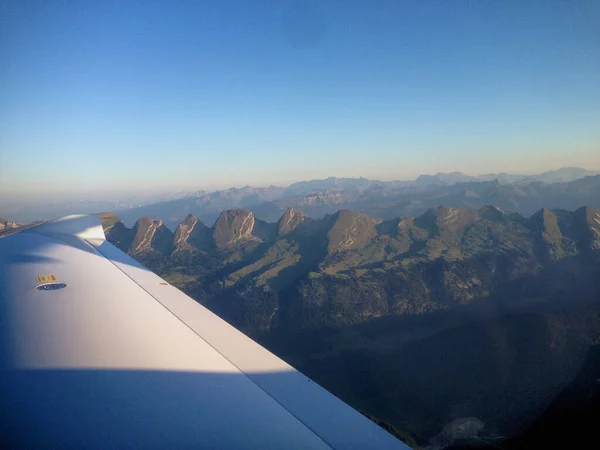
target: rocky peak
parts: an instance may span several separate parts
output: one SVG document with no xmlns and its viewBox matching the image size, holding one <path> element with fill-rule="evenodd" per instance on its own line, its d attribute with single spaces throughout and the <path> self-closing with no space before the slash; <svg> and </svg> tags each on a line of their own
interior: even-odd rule
<svg viewBox="0 0 600 450">
<path fill-rule="evenodd" d="M 233 209 L 222 212 L 215 223 L 213 233 L 213 239 L 216 246 L 221 247 L 228 245 L 245 238 L 251 237 L 255 222 L 254 215 L 249 210 Z"/>
<path fill-rule="evenodd" d="M 434 210 L 438 225 L 452 226 L 453 225 L 460 227 L 476 221 L 479 216 L 478 212 L 472 209 L 462 208 L 457 208 L 446 206 L 441 206 Z"/>
<path fill-rule="evenodd" d="M 179 224 L 176 230 L 173 243 L 174 251 L 192 250 L 201 249 L 207 249 L 210 244 L 210 229 L 207 227 L 193 215 L 189 214 L 184 221 Z"/>
<path fill-rule="evenodd" d="M 291 232 L 300 224 L 307 218 L 306 214 L 302 212 L 297 211 L 293 208 L 288 208 L 279 220 L 277 225 L 278 227 L 278 234 L 283 235 Z"/>
<path fill-rule="evenodd" d="M 501 222 L 505 221 L 504 213 L 497 207 L 492 205 L 486 205 L 479 209 L 479 215 L 481 219 L 487 220 L 491 222 Z"/>
<path fill-rule="evenodd" d="M 340 210 L 331 217 L 331 225 L 327 234 L 328 244 L 328 249 L 329 253 L 345 250 L 362 247 L 370 240 L 377 235 L 376 227 L 378 222 L 374 219 L 364 214 L 354 212 L 347 210 Z"/>
<path fill-rule="evenodd" d="M 600 250 L 600 211 L 595 208 L 587 206 L 588 207 L 582 207 L 574 211 L 573 215 L 574 215 L 578 230 L 583 238 L 586 246 L 594 250 Z"/>
<path fill-rule="evenodd" d="M 544 240 L 550 242 L 557 242 L 563 238 L 559 225 L 559 221 L 557 215 L 551 209 L 543 208 L 529 218 L 529 222 L 534 231 L 539 232 Z"/>
<path fill-rule="evenodd" d="M 177 227 L 174 237 L 174 246 L 176 247 L 180 244 L 187 243 L 188 239 L 193 231 L 196 225 L 199 221 L 193 214 L 189 214 Z"/>
<path fill-rule="evenodd" d="M 172 246 L 173 238 L 173 234 L 163 223 L 160 219 L 153 219 L 149 217 L 141 217 L 136 223 L 133 229 L 133 239 L 129 253 L 136 254 L 154 251 L 163 252 L 168 252 Z"/>
<path fill-rule="evenodd" d="M 532 230 L 534 239 L 534 248 L 539 259 L 544 262 L 557 260 L 569 255 L 573 255 L 577 253 L 578 249 L 582 245 L 581 234 L 577 229 L 582 227 L 577 225 L 574 219 L 574 215 L 571 211 L 557 210 L 552 210 L 543 208 L 528 219 L 527 222 L 529 229 Z"/>
<path fill-rule="evenodd" d="M 479 217 L 478 211 L 470 209 L 463 209 L 446 206 L 438 206 L 440 207 L 430 209 L 420 216 L 414 219 L 414 224 L 418 227 L 426 230 L 431 233 L 438 233 L 442 230 L 453 232 L 457 231 L 463 228 L 467 225 L 476 222 Z"/>
<path fill-rule="evenodd" d="M 584 217 L 584 219 L 591 227 L 600 228 L 600 211 L 594 207 L 587 206 L 576 209 L 574 212 L 574 215 Z"/>
<path fill-rule="evenodd" d="M 109 234 L 111 229 L 116 223 L 121 222 L 122 225 L 121 219 L 115 214 L 111 212 L 105 212 L 100 214 L 100 219 L 105 235 Z"/>
<path fill-rule="evenodd" d="M 0 218 L 0 231 L 3 231 L 7 229 L 18 228 L 20 225 L 15 222 L 5 219 Z"/>
<path fill-rule="evenodd" d="M 123 222 L 119 220 L 113 223 L 107 223 L 103 220 L 102 222 L 105 235 L 107 240 L 124 252 L 128 252 L 131 246 L 134 237 L 133 230 L 126 227 Z"/>
<path fill-rule="evenodd" d="M 550 227 L 557 223 L 557 216 L 553 212 L 553 211 L 547 208 L 542 208 L 530 217 L 530 222 L 535 225 L 538 225 L 543 228 Z"/>
</svg>

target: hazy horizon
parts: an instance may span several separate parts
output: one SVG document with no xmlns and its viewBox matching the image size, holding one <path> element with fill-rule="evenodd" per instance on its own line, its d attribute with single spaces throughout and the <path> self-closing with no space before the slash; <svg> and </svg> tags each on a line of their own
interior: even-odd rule
<svg viewBox="0 0 600 450">
<path fill-rule="evenodd" d="M 23 202 L 30 198 L 93 196 L 100 192 L 141 193 L 289 184 L 295 181 L 336 177 L 362 177 L 384 180 L 411 180 L 421 174 L 458 171 L 471 175 L 499 172 L 530 174 L 571 166 L 600 170 L 600 57 L 598 33 L 600 3 L 552 1 L 458 2 L 435 1 L 319 2 L 315 0 L 251 2 L 72 2 L 7 0 L 0 5 L 0 182 L 0 196 Z"/>
<path fill-rule="evenodd" d="M 159 188 L 120 190 L 116 189 L 106 190 L 101 189 L 85 191 L 41 192 L 20 191 L 18 197 L 11 196 L 11 191 L 0 191 L 0 208 L 9 206 L 22 205 L 30 205 L 54 203 L 58 204 L 73 202 L 124 202 L 136 199 L 141 202 L 154 202 L 183 197 L 188 194 L 203 192 L 208 193 L 231 189 L 239 189 L 244 187 L 259 188 L 265 188 L 270 186 L 281 187 L 287 187 L 295 183 L 306 181 L 317 181 L 329 178 L 365 178 L 370 180 L 387 182 L 392 181 L 412 182 L 422 175 L 431 175 L 457 173 L 475 177 L 502 173 L 526 177 L 563 169 L 583 169 L 593 172 L 600 173 L 600 168 L 590 168 L 574 166 L 565 166 L 563 167 L 554 167 L 540 172 L 534 171 L 518 171 L 512 172 L 500 171 L 481 173 L 470 173 L 459 170 L 451 170 L 447 172 L 436 172 L 422 173 L 414 177 L 407 178 L 393 177 L 371 177 L 362 175 L 350 176 L 343 176 L 330 175 L 322 177 L 299 179 L 270 183 L 221 184 L 201 185 L 197 188 L 176 186 L 169 188 Z"/>
</svg>

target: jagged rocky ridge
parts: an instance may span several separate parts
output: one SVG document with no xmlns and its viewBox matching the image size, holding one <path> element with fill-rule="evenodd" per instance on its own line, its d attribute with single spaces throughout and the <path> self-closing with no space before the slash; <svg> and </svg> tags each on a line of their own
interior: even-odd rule
<svg viewBox="0 0 600 450">
<path fill-rule="evenodd" d="M 102 217 L 111 217 L 110 223 L 103 219 L 105 232 L 109 240 L 123 250 L 133 255 L 151 252 L 156 252 L 166 255 L 178 252 L 208 252 L 229 248 L 250 242 L 258 243 L 270 241 L 291 232 L 307 218 L 305 214 L 290 208 L 285 213 L 277 224 L 271 224 L 255 218 L 252 212 L 245 210 L 229 210 L 222 212 L 213 226 L 208 227 L 191 214 L 182 222 L 178 225 L 174 235 L 160 220 L 147 217 L 140 218 L 132 229 L 128 229 L 116 216 L 108 214 Z"/>
<path fill-rule="evenodd" d="M 466 417 L 474 417 L 486 426 L 477 432 L 484 438 L 515 435 L 535 419 L 576 375 L 589 347 L 600 338 L 600 211 L 586 206 L 573 211 L 542 209 L 528 218 L 490 206 L 474 209 L 440 206 L 418 216 L 383 220 L 345 210 L 315 220 L 294 209 L 287 210 L 277 223 L 261 222 L 248 210 L 224 211 L 211 228 L 189 215 L 171 236 L 159 221 L 146 218 L 130 230 L 115 218 L 104 225 L 109 240 L 360 410 L 414 435 L 421 445 L 435 444 L 449 424 Z"/>
<path fill-rule="evenodd" d="M 287 296 L 309 298 L 326 284 L 328 292 L 316 295 L 328 303 L 328 313 L 318 317 L 320 326 L 359 322 L 370 317 L 410 313 L 415 314 L 467 304 L 474 300 L 492 297 L 499 287 L 521 291 L 518 279 L 529 276 L 535 286 L 560 267 L 575 276 L 589 271 L 589 259 L 597 258 L 600 247 L 600 213 L 595 208 L 585 207 L 570 211 L 542 209 L 528 218 L 490 206 L 477 210 L 442 207 L 429 210 L 420 217 L 384 220 L 345 210 L 316 221 L 293 209 L 288 209 L 275 225 L 257 219 L 247 210 L 225 210 L 211 228 L 190 214 L 173 233 L 159 219 L 141 218 L 131 230 L 113 218 L 105 227 L 108 239 L 123 250 L 149 264 L 160 264 L 164 276 L 172 269 L 186 274 L 185 281 L 178 285 L 193 294 L 200 290 L 215 292 L 216 286 L 246 290 L 258 286 L 271 295 L 288 288 Z M 291 313 L 297 304 L 284 301 L 272 311 L 282 321 L 284 313 Z M 291 325 L 300 327 L 309 324 L 309 304 L 303 303 L 302 321 L 296 317 Z M 519 301 L 537 301 L 530 285 Z M 352 298 L 357 298 L 351 312 L 336 310 L 347 306 Z M 557 288 L 564 274 L 549 281 Z M 258 327 L 263 330 L 270 328 L 270 322 Z M 343 297 L 343 304 L 336 304 L 337 297 Z"/>
<path fill-rule="evenodd" d="M 0 232 L 5 230 L 7 229 L 18 228 L 20 225 L 15 222 L 5 219 L 0 218 Z"/>
</svg>

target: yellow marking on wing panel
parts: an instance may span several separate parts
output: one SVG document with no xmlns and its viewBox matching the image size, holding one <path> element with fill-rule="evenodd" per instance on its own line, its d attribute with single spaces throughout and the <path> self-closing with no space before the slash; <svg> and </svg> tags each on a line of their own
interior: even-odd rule
<svg viewBox="0 0 600 450">
<path fill-rule="evenodd" d="M 38 284 L 55 282 L 58 281 L 56 275 L 52 274 L 48 274 L 46 275 L 42 275 L 36 276 L 36 280 Z"/>
</svg>

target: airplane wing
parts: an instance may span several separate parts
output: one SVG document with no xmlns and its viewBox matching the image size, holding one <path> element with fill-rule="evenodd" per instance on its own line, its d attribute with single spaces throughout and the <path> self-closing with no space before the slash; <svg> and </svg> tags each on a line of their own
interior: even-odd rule
<svg viewBox="0 0 600 450">
<path fill-rule="evenodd" d="M 0 239 L 0 443 L 11 448 L 51 447 L 56 448 L 150 448 L 181 447 L 218 448 L 315 448 L 406 449 L 410 448 L 299 372 L 106 241 L 98 215 L 68 217 L 29 228 Z"/>
</svg>

